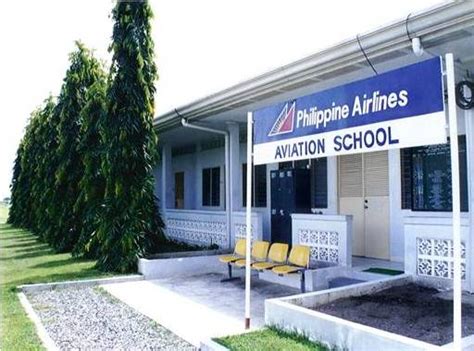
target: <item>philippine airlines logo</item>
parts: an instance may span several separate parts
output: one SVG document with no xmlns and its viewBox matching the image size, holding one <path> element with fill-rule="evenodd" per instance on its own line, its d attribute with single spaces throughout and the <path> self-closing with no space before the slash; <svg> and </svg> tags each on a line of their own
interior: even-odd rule
<svg viewBox="0 0 474 351">
<path fill-rule="evenodd" d="M 296 101 L 294 101 L 289 103 L 287 102 L 282 109 L 279 115 L 269 133 L 268 136 L 274 136 L 293 132 L 294 121 Z"/>
</svg>

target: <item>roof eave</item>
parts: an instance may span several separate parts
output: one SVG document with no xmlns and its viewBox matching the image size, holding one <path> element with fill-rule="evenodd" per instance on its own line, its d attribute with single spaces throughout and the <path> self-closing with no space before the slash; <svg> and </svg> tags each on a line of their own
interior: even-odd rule
<svg viewBox="0 0 474 351">
<path fill-rule="evenodd" d="M 357 63 L 365 64 L 365 59 L 356 38 L 341 42 L 336 45 L 300 60 L 278 68 L 182 106 L 178 108 L 179 113 L 189 120 L 198 119 L 231 109 L 231 106 L 259 100 L 259 96 L 268 96 L 269 92 L 276 91 L 285 91 L 285 87 L 290 87 L 302 81 L 318 81 L 317 76 L 340 70 Z M 474 21 L 474 10 L 469 2 L 453 2 L 449 1 L 415 14 L 410 15 L 409 28 L 412 37 L 418 36 L 423 38 L 440 36 L 470 22 Z M 366 52 L 372 59 L 397 50 L 409 48 L 411 44 L 408 39 L 406 29 L 406 20 L 400 20 L 368 33 L 358 36 Z M 154 126 L 159 131 L 167 130 L 180 125 L 180 116 L 173 110 L 154 118 Z"/>
</svg>

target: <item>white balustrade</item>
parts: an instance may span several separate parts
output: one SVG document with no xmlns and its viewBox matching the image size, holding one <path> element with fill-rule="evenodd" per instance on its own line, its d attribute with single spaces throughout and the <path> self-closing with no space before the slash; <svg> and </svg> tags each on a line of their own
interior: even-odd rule
<svg viewBox="0 0 474 351">
<path fill-rule="evenodd" d="M 352 262 L 352 216 L 348 215 L 327 215 L 305 214 L 292 214 L 292 242 L 304 245 L 310 246 L 311 250 L 311 260 L 344 266 L 351 266 Z"/>
<path fill-rule="evenodd" d="M 208 246 L 214 244 L 219 246 L 219 248 L 226 248 L 233 245 L 236 238 L 245 238 L 246 233 L 245 212 L 234 212 L 232 215 L 232 223 L 233 229 L 231 235 L 231 245 L 229 245 L 229 240 L 227 232 L 226 211 L 181 210 L 168 209 L 166 212 L 166 233 L 168 237 L 175 240 L 197 245 Z M 258 240 L 262 238 L 262 213 L 252 213 L 252 238 Z"/>
</svg>

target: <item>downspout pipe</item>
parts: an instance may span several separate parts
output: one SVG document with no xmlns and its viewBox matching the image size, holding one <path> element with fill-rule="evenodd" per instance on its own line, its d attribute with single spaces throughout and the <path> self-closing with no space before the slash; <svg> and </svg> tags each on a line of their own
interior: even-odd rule
<svg viewBox="0 0 474 351">
<path fill-rule="evenodd" d="M 230 135 L 229 131 L 212 128 L 205 126 L 193 124 L 189 123 L 185 118 L 181 118 L 181 123 L 183 127 L 188 128 L 194 129 L 206 132 L 217 134 L 224 135 L 225 141 L 225 191 L 226 225 L 228 240 L 228 248 L 232 248 L 232 204 L 231 193 L 230 189 L 231 185 L 230 158 Z"/>
</svg>

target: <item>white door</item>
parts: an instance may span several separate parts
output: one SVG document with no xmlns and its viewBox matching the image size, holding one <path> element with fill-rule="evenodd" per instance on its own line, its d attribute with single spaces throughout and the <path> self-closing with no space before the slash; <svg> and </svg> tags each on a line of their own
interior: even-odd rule
<svg viewBox="0 0 474 351">
<path fill-rule="evenodd" d="M 353 255 L 385 259 L 389 259 L 389 204 L 388 153 L 384 151 L 368 153 L 340 156 L 338 164 L 339 168 L 339 213 L 344 214 L 353 214 Z"/>
</svg>

